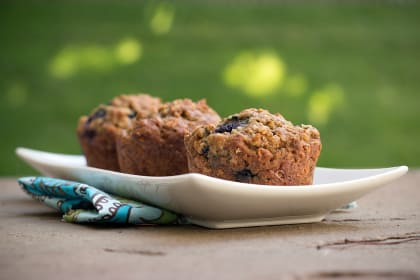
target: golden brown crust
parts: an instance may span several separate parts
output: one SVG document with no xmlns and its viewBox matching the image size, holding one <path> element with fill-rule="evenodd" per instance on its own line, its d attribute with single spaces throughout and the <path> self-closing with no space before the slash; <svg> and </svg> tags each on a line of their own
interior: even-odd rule
<svg viewBox="0 0 420 280">
<path fill-rule="evenodd" d="M 90 116 L 82 116 L 79 120 L 77 128 L 77 133 L 82 149 L 87 161 L 88 166 L 117 171 L 120 171 L 118 160 L 116 145 L 116 136 L 131 128 L 134 120 L 144 117 L 148 117 L 156 114 L 161 103 L 159 98 L 155 98 L 145 94 L 134 94 L 132 95 L 124 95 L 118 96 L 111 100 L 108 105 L 100 105 L 91 112 Z"/>
<path fill-rule="evenodd" d="M 141 175 L 152 176 L 167 176 L 188 173 L 188 167 L 184 142 L 184 135 L 199 125 L 217 123 L 220 119 L 217 113 L 206 104 L 205 100 L 201 100 L 195 103 L 188 99 L 181 99 L 163 104 L 159 109 L 159 114 L 154 117 L 136 120 L 134 128 L 119 136 L 117 140 L 117 145 L 119 153 L 119 162 L 122 172 Z"/>
<path fill-rule="evenodd" d="M 208 125 L 198 128 L 191 133 L 186 135 L 185 142 L 190 172 L 196 172 L 219 178 L 250 183 L 272 185 L 306 185 L 312 183 L 313 173 L 321 148 L 320 136 L 317 129 L 309 125 L 296 126 L 283 118 L 280 114 L 274 115 L 265 110 L 259 109 L 248 109 L 225 119 L 217 126 Z"/>
<path fill-rule="evenodd" d="M 111 106 L 128 108 L 137 113 L 137 117 L 144 118 L 152 116 L 157 114 L 158 110 L 162 104 L 160 98 L 154 97 L 147 94 L 133 94 L 129 95 L 125 94 L 126 95 L 121 95 L 116 97 L 111 100 L 110 104 Z"/>
</svg>

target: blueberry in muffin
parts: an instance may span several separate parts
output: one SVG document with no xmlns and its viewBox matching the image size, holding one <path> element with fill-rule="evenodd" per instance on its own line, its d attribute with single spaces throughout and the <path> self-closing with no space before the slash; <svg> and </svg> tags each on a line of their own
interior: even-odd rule
<svg viewBox="0 0 420 280">
<path fill-rule="evenodd" d="M 279 114 L 274 114 L 262 109 L 248 109 L 228 117 L 216 125 L 211 124 L 199 127 L 185 136 L 185 143 L 189 168 L 190 172 L 195 172 L 219 178 L 241 182 L 268 185 L 305 185 L 312 184 L 314 171 L 321 149 L 320 135 L 317 129 L 309 125 L 295 126 Z"/>
<path fill-rule="evenodd" d="M 130 95 L 121 95 L 114 98 L 106 105 L 100 105 L 92 111 L 90 115 L 86 116 L 82 116 L 79 120 L 77 127 L 77 135 L 88 165 L 89 166 L 116 171 L 120 171 L 118 160 L 116 145 L 116 137 L 127 129 L 131 128 L 134 120 L 140 118 L 149 117 L 156 114 L 161 103 L 160 99 L 144 94 L 134 94 Z"/>
</svg>

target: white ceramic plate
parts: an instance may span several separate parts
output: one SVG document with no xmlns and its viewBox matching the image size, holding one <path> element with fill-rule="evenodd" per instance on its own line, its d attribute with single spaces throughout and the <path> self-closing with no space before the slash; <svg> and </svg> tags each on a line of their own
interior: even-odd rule
<svg viewBox="0 0 420 280">
<path fill-rule="evenodd" d="M 107 192 L 135 199 L 177 212 L 186 216 L 189 221 L 202 226 L 212 228 L 224 228 L 316 222 L 320 221 L 330 212 L 359 198 L 365 194 L 401 176 L 407 172 L 407 166 L 376 169 L 334 169 L 317 167 L 315 172 L 314 185 L 306 186 L 270 186 L 250 184 L 228 181 L 194 173 L 163 177 L 153 177 L 132 175 L 89 167 L 87 167 L 84 156 L 57 154 L 24 148 L 18 148 L 16 152 L 18 156 L 44 175 L 83 182 L 89 184 Z"/>
</svg>

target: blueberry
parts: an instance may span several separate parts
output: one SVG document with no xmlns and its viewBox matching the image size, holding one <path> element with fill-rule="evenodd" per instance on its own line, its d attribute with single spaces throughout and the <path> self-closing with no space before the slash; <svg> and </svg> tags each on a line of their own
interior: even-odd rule
<svg viewBox="0 0 420 280">
<path fill-rule="evenodd" d="M 203 155 L 207 157 L 209 150 L 209 145 L 208 147 L 207 145 L 203 147 L 201 151 L 201 155 Z"/>
<path fill-rule="evenodd" d="M 97 110 L 90 116 L 89 117 L 87 121 L 87 123 L 89 123 L 95 119 L 99 118 L 103 118 L 106 114 L 106 110 L 104 108 L 100 108 Z"/>
<path fill-rule="evenodd" d="M 127 116 L 131 119 L 134 118 L 135 118 L 137 114 L 138 113 L 134 111 L 132 112 Z"/>
<path fill-rule="evenodd" d="M 236 172 L 235 175 L 236 180 L 240 182 L 249 182 L 251 178 L 255 177 L 256 175 L 252 173 L 249 169 L 243 169 L 243 170 Z"/>
<path fill-rule="evenodd" d="M 93 118 L 101 118 L 105 116 L 106 114 L 106 110 L 104 108 L 100 108 L 94 113 Z"/>
<path fill-rule="evenodd" d="M 91 129 L 88 129 L 83 132 L 83 137 L 90 139 L 93 139 L 96 135 L 96 131 Z"/>
<path fill-rule="evenodd" d="M 230 132 L 234 129 L 240 126 L 244 125 L 248 123 L 248 119 L 240 119 L 236 116 L 232 116 L 232 117 L 225 121 L 226 122 L 220 125 L 215 129 L 215 133 L 219 133 Z"/>
</svg>

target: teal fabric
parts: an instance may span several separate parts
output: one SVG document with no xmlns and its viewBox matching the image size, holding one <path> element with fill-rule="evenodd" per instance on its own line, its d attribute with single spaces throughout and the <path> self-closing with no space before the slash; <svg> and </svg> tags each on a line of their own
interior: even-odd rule
<svg viewBox="0 0 420 280">
<path fill-rule="evenodd" d="M 132 224 L 136 225 L 145 224 L 172 224 L 180 222 L 182 220 L 181 216 L 167 210 L 144 204 L 140 202 L 107 194 L 91 186 L 82 183 L 46 177 L 25 177 L 18 180 L 24 191 L 34 198 L 55 209 L 63 213 L 63 220 L 67 222 L 78 223 L 101 223 L 124 224 Z"/>
</svg>

